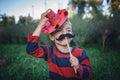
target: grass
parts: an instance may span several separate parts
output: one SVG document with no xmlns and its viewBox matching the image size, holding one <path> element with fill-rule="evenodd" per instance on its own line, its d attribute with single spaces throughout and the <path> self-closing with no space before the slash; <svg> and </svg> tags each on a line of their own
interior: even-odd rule
<svg viewBox="0 0 120 80">
<path fill-rule="evenodd" d="M 0 80 L 47 80 L 49 75 L 48 70 L 48 66 L 46 62 L 43 59 L 35 58 L 27 54 L 26 53 L 25 49 L 25 45 L 13 45 L 7 44 L 9 45 L 0 45 Z M 88 55 L 90 58 L 93 71 L 93 75 L 92 80 L 119 80 L 120 76 L 120 58 L 119 59 L 120 54 L 116 51 L 112 50 L 109 50 L 106 52 L 101 51 L 100 48 L 93 46 L 95 47 L 83 47 L 86 51 Z"/>
<path fill-rule="evenodd" d="M 95 47 L 89 48 L 91 47 L 87 48 L 86 49 L 87 52 L 89 57 L 90 57 L 91 61 L 91 63 L 93 71 L 93 79 L 91 80 L 119 80 L 120 76 L 119 77 L 120 73 L 120 66 L 119 68 L 120 64 L 120 57 L 119 59 L 120 54 L 116 51 L 112 50 L 109 50 L 106 52 L 101 51 L 100 48 Z"/>
<path fill-rule="evenodd" d="M 43 59 L 35 58 L 27 54 L 26 55 L 25 49 L 25 45 L 4 45 L 0 46 L 0 57 L 1 61 L 0 70 L 0 80 L 47 80 L 48 78 L 48 69 L 47 64 Z"/>
</svg>

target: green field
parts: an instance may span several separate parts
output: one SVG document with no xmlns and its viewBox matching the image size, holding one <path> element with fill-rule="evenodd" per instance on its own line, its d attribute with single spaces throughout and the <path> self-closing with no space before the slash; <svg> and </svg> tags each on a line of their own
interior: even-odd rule
<svg viewBox="0 0 120 80">
<path fill-rule="evenodd" d="M 26 55 L 25 45 L 16 45 L 10 44 L 12 45 L 0 45 L 0 80 L 47 80 L 48 78 L 49 73 L 48 72 L 48 68 L 47 64 L 43 59 L 35 58 L 27 54 Z M 93 47 L 83 47 L 86 51 L 88 55 L 90 58 L 93 71 L 93 76 L 91 80 L 119 80 L 120 76 L 120 53 L 114 50 L 109 50 L 105 52 L 101 51 L 101 49 L 95 46 Z"/>
</svg>

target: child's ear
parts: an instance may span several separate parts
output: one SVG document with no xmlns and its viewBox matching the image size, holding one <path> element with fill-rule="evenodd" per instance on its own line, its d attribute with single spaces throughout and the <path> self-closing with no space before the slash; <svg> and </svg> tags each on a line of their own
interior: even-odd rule
<svg viewBox="0 0 120 80">
<path fill-rule="evenodd" d="M 55 37 L 51 35 L 49 35 L 50 40 L 54 41 L 55 39 Z"/>
</svg>

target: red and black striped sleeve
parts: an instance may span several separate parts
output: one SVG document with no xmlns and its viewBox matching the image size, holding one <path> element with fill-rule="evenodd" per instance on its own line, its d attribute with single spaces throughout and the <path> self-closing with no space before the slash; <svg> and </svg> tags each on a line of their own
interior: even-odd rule
<svg viewBox="0 0 120 80">
<path fill-rule="evenodd" d="M 32 36 L 32 34 L 28 34 L 28 40 L 26 48 L 26 52 L 31 55 L 38 58 L 45 58 L 43 59 L 47 60 L 48 48 L 47 46 L 39 46 L 38 44 L 39 38 L 39 36 Z"/>
<path fill-rule="evenodd" d="M 81 79 L 86 80 L 90 79 L 92 76 L 92 70 L 89 57 L 87 55 L 85 51 L 83 50 L 82 49 L 82 53 L 80 57 L 78 57 L 78 59 L 80 63 L 79 62 L 80 66 L 80 67 L 78 71 L 80 75 Z"/>
</svg>

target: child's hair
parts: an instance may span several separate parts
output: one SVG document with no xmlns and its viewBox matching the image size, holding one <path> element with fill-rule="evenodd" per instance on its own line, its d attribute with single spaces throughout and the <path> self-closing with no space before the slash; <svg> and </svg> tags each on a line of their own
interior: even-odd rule
<svg viewBox="0 0 120 80">
<path fill-rule="evenodd" d="M 53 35 L 60 31 L 64 26 L 64 25 L 69 24 L 71 25 L 71 23 L 69 19 L 65 19 L 67 20 L 62 24 L 62 26 L 54 31 L 55 32 L 50 33 L 50 35 Z"/>
</svg>

